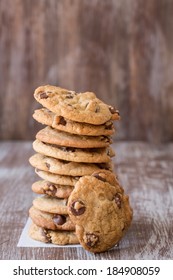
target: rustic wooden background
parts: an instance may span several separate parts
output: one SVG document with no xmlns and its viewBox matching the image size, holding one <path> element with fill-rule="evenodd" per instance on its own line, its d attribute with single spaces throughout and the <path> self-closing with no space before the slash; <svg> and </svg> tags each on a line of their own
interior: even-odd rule
<svg viewBox="0 0 173 280">
<path fill-rule="evenodd" d="M 92 90 L 96 92 L 99 98 L 117 107 L 120 111 L 122 119 L 118 128 L 117 139 L 128 140 L 141 140 L 153 142 L 165 142 L 173 140 L 173 10 L 173 0 L 67 0 L 0 0 L 0 140 L 6 140 L 13 139 L 32 140 L 39 126 L 32 118 L 32 113 L 38 106 L 33 97 L 33 91 L 37 86 L 48 83 L 57 85 L 78 91 Z"/>
</svg>

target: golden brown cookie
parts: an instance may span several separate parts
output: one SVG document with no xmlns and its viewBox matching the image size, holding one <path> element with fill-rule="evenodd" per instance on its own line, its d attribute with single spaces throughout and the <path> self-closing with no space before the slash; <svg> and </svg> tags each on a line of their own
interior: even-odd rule
<svg viewBox="0 0 173 280">
<path fill-rule="evenodd" d="M 76 183 L 75 187 L 68 200 L 68 211 L 70 218 L 76 226 L 76 234 L 81 245 L 87 250 L 94 253 L 108 250 L 120 241 L 129 227 L 132 219 L 132 210 L 129 203 L 129 199 L 127 195 L 126 196 L 115 177 L 115 185 L 110 185 L 111 177 L 107 181 L 104 175 L 102 178 L 101 174 L 98 176 L 84 176 Z"/>
<path fill-rule="evenodd" d="M 88 149 L 84 149 L 68 147 L 61 147 L 57 145 L 53 145 L 45 143 L 37 139 L 33 143 L 33 149 L 38 153 L 40 153 L 51 157 L 60 159 L 68 161 L 80 162 L 85 163 L 101 163 L 110 162 L 111 160 L 111 156 L 112 158 L 115 154 L 111 147 L 101 148 Z"/>
<path fill-rule="evenodd" d="M 41 170 L 50 172 L 51 173 L 62 175 L 72 176 L 76 176 L 91 175 L 93 172 L 98 171 L 101 169 L 112 170 L 113 167 L 111 162 L 109 163 L 102 164 L 82 163 L 66 161 L 46 156 L 42 154 L 37 153 L 30 157 L 29 161 L 32 166 Z"/>
<path fill-rule="evenodd" d="M 115 130 L 113 126 L 113 122 L 112 121 L 108 121 L 102 125 L 94 125 L 85 123 L 75 122 L 67 119 L 61 116 L 59 116 L 55 114 L 49 110 L 45 108 L 41 108 L 34 111 L 33 118 L 37 121 L 45 125 L 50 126 L 58 130 L 73 134 L 83 135 L 94 136 L 99 136 L 104 135 L 108 136 L 113 134 L 114 132 L 115 134 Z"/>
<path fill-rule="evenodd" d="M 56 129 L 49 127 L 51 126 L 46 126 L 45 128 L 39 131 L 36 135 L 36 139 L 46 143 L 53 144 L 61 146 L 69 147 L 82 148 L 100 148 L 109 146 L 112 142 L 112 141 L 109 136 L 86 136 L 70 134 L 66 132 L 56 130 Z"/>
<path fill-rule="evenodd" d="M 66 215 L 68 214 L 67 209 L 67 199 L 61 199 L 48 196 L 39 196 L 33 200 L 33 206 L 37 209 L 41 211 L 42 211 L 55 214 Z"/>
<path fill-rule="evenodd" d="M 76 176 L 77 177 L 72 176 L 60 175 L 51 173 L 46 171 L 40 170 L 36 168 L 35 171 L 38 176 L 45 180 L 55 184 L 64 185 L 74 186 L 77 181 L 80 177 Z"/>
<path fill-rule="evenodd" d="M 77 238 L 75 232 L 71 231 L 63 231 L 55 230 L 57 231 L 50 230 L 40 227 L 33 223 L 32 223 L 29 229 L 29 236 L 33 239 L 46 243 L 51 243 L 57 245 L 64 245 L 77 244 L 79 243 Z"/>
<path fill-rule="evenodd" d="M 98 125 L 103 124 L 111 119 L 115 119 L 119 118 L 119 112 L 112 107 L 107 105 L 97 98 L 95 94 L 92 92 L 79 93 L 58 87 L 49 85 L 48 85 L 38 87 L 35 91 L 34 94 L 35 99 L 41 104 L 48 109 L 58 115 L 73 121 L 82 122 Z"/>
<path fill-rule="evenodd" d="M 72 186 L 64 185 L 54 184 L 48 181 L 44 180 L 35 182 L 32 185 L 32 191 L 38 194 L 46 194 L 53 197 L 62 198 L 68 198 L 74 187 Z"/>
<path fill-rule="evenodd" d="M 47 229 L 56 230 L 64 230 L 73 231 L 75 230 L 75 226 L 74 225 L 70 219 L 68 215 L 54 214 L 46 212 L 39 210 L 33 206 L 29 209 L 29 215 L 32 220 L 36 225 Z"/>
</svg>

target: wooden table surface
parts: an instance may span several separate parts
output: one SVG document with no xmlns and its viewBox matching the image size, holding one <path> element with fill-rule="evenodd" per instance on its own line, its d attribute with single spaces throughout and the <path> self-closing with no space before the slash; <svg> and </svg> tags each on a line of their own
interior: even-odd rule
<svg viewBox="0 0 173 280">
<path fill-rule="evenodd" d="M 31 190 L 31 184 L 38 179 L 33 168 L 28 164 L 28 159 L 33 153 L 31 142 L 0 142 L 0 247 L 0 259 L 94 259 L 172 259 L 173 257 L 173 155 L 173 144 L 168 144 L 156 146 L 139 142 L 118 142 L 112 145 L 116 152 L 115 163 L 115 169 L 126 192 L 130 197 L 131 204 L 134 210 L 134 216 L 131 228 L 122 240 L 117 247 L 107 252 L 99 254 L 92 254 L 81 248 L 18 248 L 17 244 L 28 217 L 28 210 L 32 203 L 34 195 Z"/>
</svg>

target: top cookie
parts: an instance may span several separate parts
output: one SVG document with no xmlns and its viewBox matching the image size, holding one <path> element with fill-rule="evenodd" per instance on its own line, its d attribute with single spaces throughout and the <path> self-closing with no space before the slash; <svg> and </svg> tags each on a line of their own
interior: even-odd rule
<svg viewBox="0 0 173 280">
<path fill-rule="evenodd" d="M 101 176 L 101 173 L 97 175 L 85 176 L 81 177 L 77 183 L 68 200 L 68 212 L 72 221 L 76 226 L 76 234 L 81 245 L 87 250 L 95 253 L 105 251 L 109 249 L 119 242 L 119 241 L 123 236 L 130 225 L 132 218 L 132 210 L 129 203 L 129 199 L 127 195 L 125 195 L 123 190 L 118 183 L 117 179 L 110 177 L 107 170 L 108 181 L 106 180 L 106 176 Z M 115 185 L 109 183 L 114 181 Z"/>
<path fill-rule="evenodd" d="M 106 104 L 99 100 L 93 92 L 89 92 L 79 93 L 58 87 L 49 85 L 48 85 L 38 87 L 35 91 L 34 94 L 35 99 L 41 104 L 56 114 L 70 120 L 98 125 L 103 124 L 111 119 L 115 119 L 119 118 L 119 112 L 112 107 Z"/>
</svg>

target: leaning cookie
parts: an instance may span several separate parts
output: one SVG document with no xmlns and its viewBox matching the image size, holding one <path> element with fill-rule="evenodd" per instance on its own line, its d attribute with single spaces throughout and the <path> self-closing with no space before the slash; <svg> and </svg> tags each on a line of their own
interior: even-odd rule
<svg viewBox="0 0 173 280">
<path fill-rule="evenodd" d="M 112 135 L 115 131 L 112 121 L 108 121 L 102 125 L 95 125 L 84 123 L 75 122 L 67 119 L 61 116 L 55 114 L 49 110 L 45 108 L 41 108 L 34 111 L 33 118 L 37 121 L 45 125 L 50 126 L 58 130 L 66 132 L 73 134 L 83 135 L 94 136 L 99 136 L 103 135 L 107 136 Z"/>
<path fill-rule="evenodd" d="M 123 189 L 119 185 L 117 180 L 116 185 L 111 185 L 109 182 L 101 180 L 101 175 L 100 178 L 94 175 L 95 176 L 84 176 L 76 183 L 75 187 L 68 200 L 68 211 L 70 218 L 76 226 L 76 234 L 78 238 L 81 245 L 87 250 L 95 253 L 99 252 L 103 252 L 111 248 L 120 241 L 129 227 L 131 223 L 132 217 L 132 210 L 129 203 L 129 199 L 127 195 L 125 195 Z"/>
<path fill-rule="evenodd" d="M 54 230 L 64 230 L 73 231 L 75 230 L 75 226 L 74 225 L 70 219 L 68 215 L 53 214 L 36 209 L 33 205 L 29 210 L 29 215 L 33 222 L 38 226 L 49 229 Z"/>
<path fill-rule="evenodd" d="M 33 223 L 32 223 L 29 229 L 29 236 L 33 239 L 42 242 L 47 243 L 51 243 L 57 245 L 62 245 L 79 244 L 78 239 L 74 231 L 63 231 L 55 230 L 57 231 L 50 230 L 40 227 Z"/>
<path fill-rule="evenodd" d="M 56 184 L 54 184 L 48 181 L 44 180 L 39 180 L 41 181 L 37 181 L 32 184 L 32 191 L 38 194 L 45 194 L 53 197 L 62 198 L 68 198 L 74 187 L 72 186 Z"/>
<path fill-rule="evenodd" d="M 45 128 L 39 131 L 36 135 L 36 139 L 46 143 L 69 147 L 82 148 L 100 148 L 109 146 L 112 142 L 112 140 L 107 136 L 101 135 L 103 136 L 89 136 L 75 135 L 65 132 L 56 130 L 56 129 L 49 127 L 51 126 L 46 126 Z"/>
<path fill-rule="evenodd" d="M 115 154 L 111 147 L 102 148 L 86 149 L 74 148 L 70 147 L 66 147 L 55 145 L 45 143 L 37 139 L 33 143 L 33 149 L 38 153 L 39 153 L 55 158 L 61 159 L 66 161 L 70 161 L 86 163 L 101 163 L 110 162 L 111 160 L 111 156 L 112 158 Z"/>
<path fill-rule="evenodd" d="M 34 95 L 35 99 L 41 104 L 48 109 L 58 115 L 73 121 L 79 122 L 83 122 L 92 124 L 97 125 L 103 124 L 111 119 L 115 119 L 119 118 L 119 114 L 117 110 L 116 110 L 111 106 L 109 106 L 101 101 L 96 96 L 93 92 L 89 92 L 79 93 L 58 87 L 49 85 L 44 85 L 46 86 L 41 86 L 35 90 Z"/>
<path fill-rule="evenodd" d="M 97 171 L 101 169 L 110 170 L 112 170 L 113 167 L 111 161 L 110 163 L 100 164 L 84 163 L 72 162 L 61 160 L 46 156 L 42 154 L 37 153 L 30 157 L 29 161 L 32 166 L 41 170 L 50 172 L 55 174 L 71 176 L 76 176 L 91 175 L 92 173 Z"/>
</svg>

